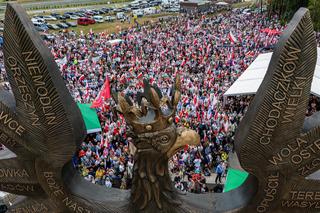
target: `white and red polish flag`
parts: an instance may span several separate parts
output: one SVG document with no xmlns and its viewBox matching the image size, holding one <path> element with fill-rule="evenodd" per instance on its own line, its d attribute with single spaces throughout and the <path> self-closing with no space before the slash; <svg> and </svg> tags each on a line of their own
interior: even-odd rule
<svg viewBox="0 0 320 213">
<path fill-rule="evenodd" d="M 231 42 L 233 43 L 237 43 L 238 41 L 238 39 L 234 36 L 232 32 L 230 31 L 228 36 Z"/>
</svg>

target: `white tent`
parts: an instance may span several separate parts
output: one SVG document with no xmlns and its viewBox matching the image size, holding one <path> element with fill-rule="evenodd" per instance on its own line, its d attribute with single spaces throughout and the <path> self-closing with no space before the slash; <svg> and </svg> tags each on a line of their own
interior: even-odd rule
<svg viewBox="0 0 320 213">
<path fill-rule="evenodd" d="M 217 2 L 216 5 L 222 6 L 226 6 L 230 4 L 226 2 Z"/>
<path fill-rule="evenodd" d="M 270 53 L 260 54 L 252 63 L 247 69 L 233 84 L 225 93 L 224 96 L 231 96 L 246 95 L 255 94 L 263 80 L 266 73 L 272 56 L 272 52 Z M 317 61 L 310 93 L 320 97 L 320 48 L 318 48 L 318 54 Z"/>
</svg>

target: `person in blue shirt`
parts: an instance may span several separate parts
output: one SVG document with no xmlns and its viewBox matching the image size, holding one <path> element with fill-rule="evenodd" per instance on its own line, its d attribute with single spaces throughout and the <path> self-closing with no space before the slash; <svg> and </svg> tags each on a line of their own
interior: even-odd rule
<svg viewBox="0 0 320 213">
<path fill-rule="evenodd" d="M 221 178 L 224 172 L 223 163 L 222 161 L 221 161 L 218 166 L 217 166 L 215 171 L 217 175 L 215 181 L 216 185 L 219 180 L 219 183 L 223 182 L 221 180 Z"/>
</svg>

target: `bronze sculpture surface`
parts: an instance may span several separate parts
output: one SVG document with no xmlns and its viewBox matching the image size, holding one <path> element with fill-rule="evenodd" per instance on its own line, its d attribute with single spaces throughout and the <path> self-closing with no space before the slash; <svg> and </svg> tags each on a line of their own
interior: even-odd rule
<svg viewBox="0 0 320 213">
<path fill-rule="evenodd" d="M 4 43 L 5 65 L 14 97 L 9 92 L 0 91 L 0 141 L 17 155 L 17 157 L 0 161 L 0 168 L 6 170 L 9 175 L 0 179 L 0 190 L 28 197 L 10 207 L 9 212 L 200 212 L 299 212 L 303 211 L 318 212 L 320 199 L 319 182 L 304 178 L 319 168 L 320 134 L 317 114 L 313 116 L 314 122 L 306 121 L 302 132 L 305 107 L 308 99 L 316 58 L 316 47 L 312 24 L 309 13 L 306 9 L 300 9 L 284 33 L 277 47 L 265 79 L 238 130 L 236 139 L 237 151 L 242 167 L 251 174 L 245 183 L 236 190 L 221 194 L 192 194 L 180 195 L 172 185 L 168 170 L 168 159 L 186 144 L 195 145 L 199 144 L 199 137 L 194 131 L 176 127 L 173 121 L 180 95 L 180 79 L 177 75 L 172 97 L 163 96 L 157 86 L 144 81 L 144 93 L 138 94 L 137 102 L 133 103 L 121 93 L 113 95 L 118 105 L 118 110 L 125 117 L 137 150 L 135 158 L 133 187 L 131 191 L 105 188 L 89 183 L 81 178 L 72 166 L 70 161 L 73 154 L 84 138 L 84 125 L 80 112 L 66 88 L 57 66 L 23 9 L 18 4 L 8 4 L 5 21 Z"/>
</svg>

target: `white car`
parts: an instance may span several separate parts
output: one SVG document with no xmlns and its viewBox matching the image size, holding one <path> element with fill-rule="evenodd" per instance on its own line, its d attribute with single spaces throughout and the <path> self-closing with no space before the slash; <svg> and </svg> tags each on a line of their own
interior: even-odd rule
<svg viewBox="0 0 320 213">
<path fill-rule="evenodd" d="M 103 16 L 93 16 L 93 19 L 98 23 L 103 23 L 104 21 L 104 20 Z"/>
<path fill-rule="evenodd" d="M 43 16 L 43 19 L 49 21 L 55 21 L 58 19 L 52 16 L 48 15 L 47 16 Z"/>
<path fill-rule="evenodd" d="M 41 18 L 39 18 L 35 17 L 30 20 L 34 23 L 40 23 L 45 24 L 45 20 Z"/>
<path fill-rule="evenodd" d="M 72 15 L 71 14 L 70 19 L 74 20 L 78 20 L 80 17 L 76 15 Z"/>
<path fill-rule="evenodd" d="M 144 10 L 144 14 L 150 15 L 151 14 L 155 14 L 156 12 L 156 8 L 152 7 L 148 8 L 145 8 Z"/>
<path fill-rule="evenodd" d="M 144 16 L 144 11 L 142 10 L 135 10 L 132 12 L 133 16 L 141 17 Z"/>
<path fill-rule="evenodd" d="M 106 20 L 104 21 L 113 22 L 116 18 L 112 16 L 107 16 L 104 18 Z"/>
<path fill-rule="evenodd" d="M 124 19 L 125 18 L 125 14 L 122 12 L 120 12 L 116 14 L 117 19 Z"/>
</svg>

